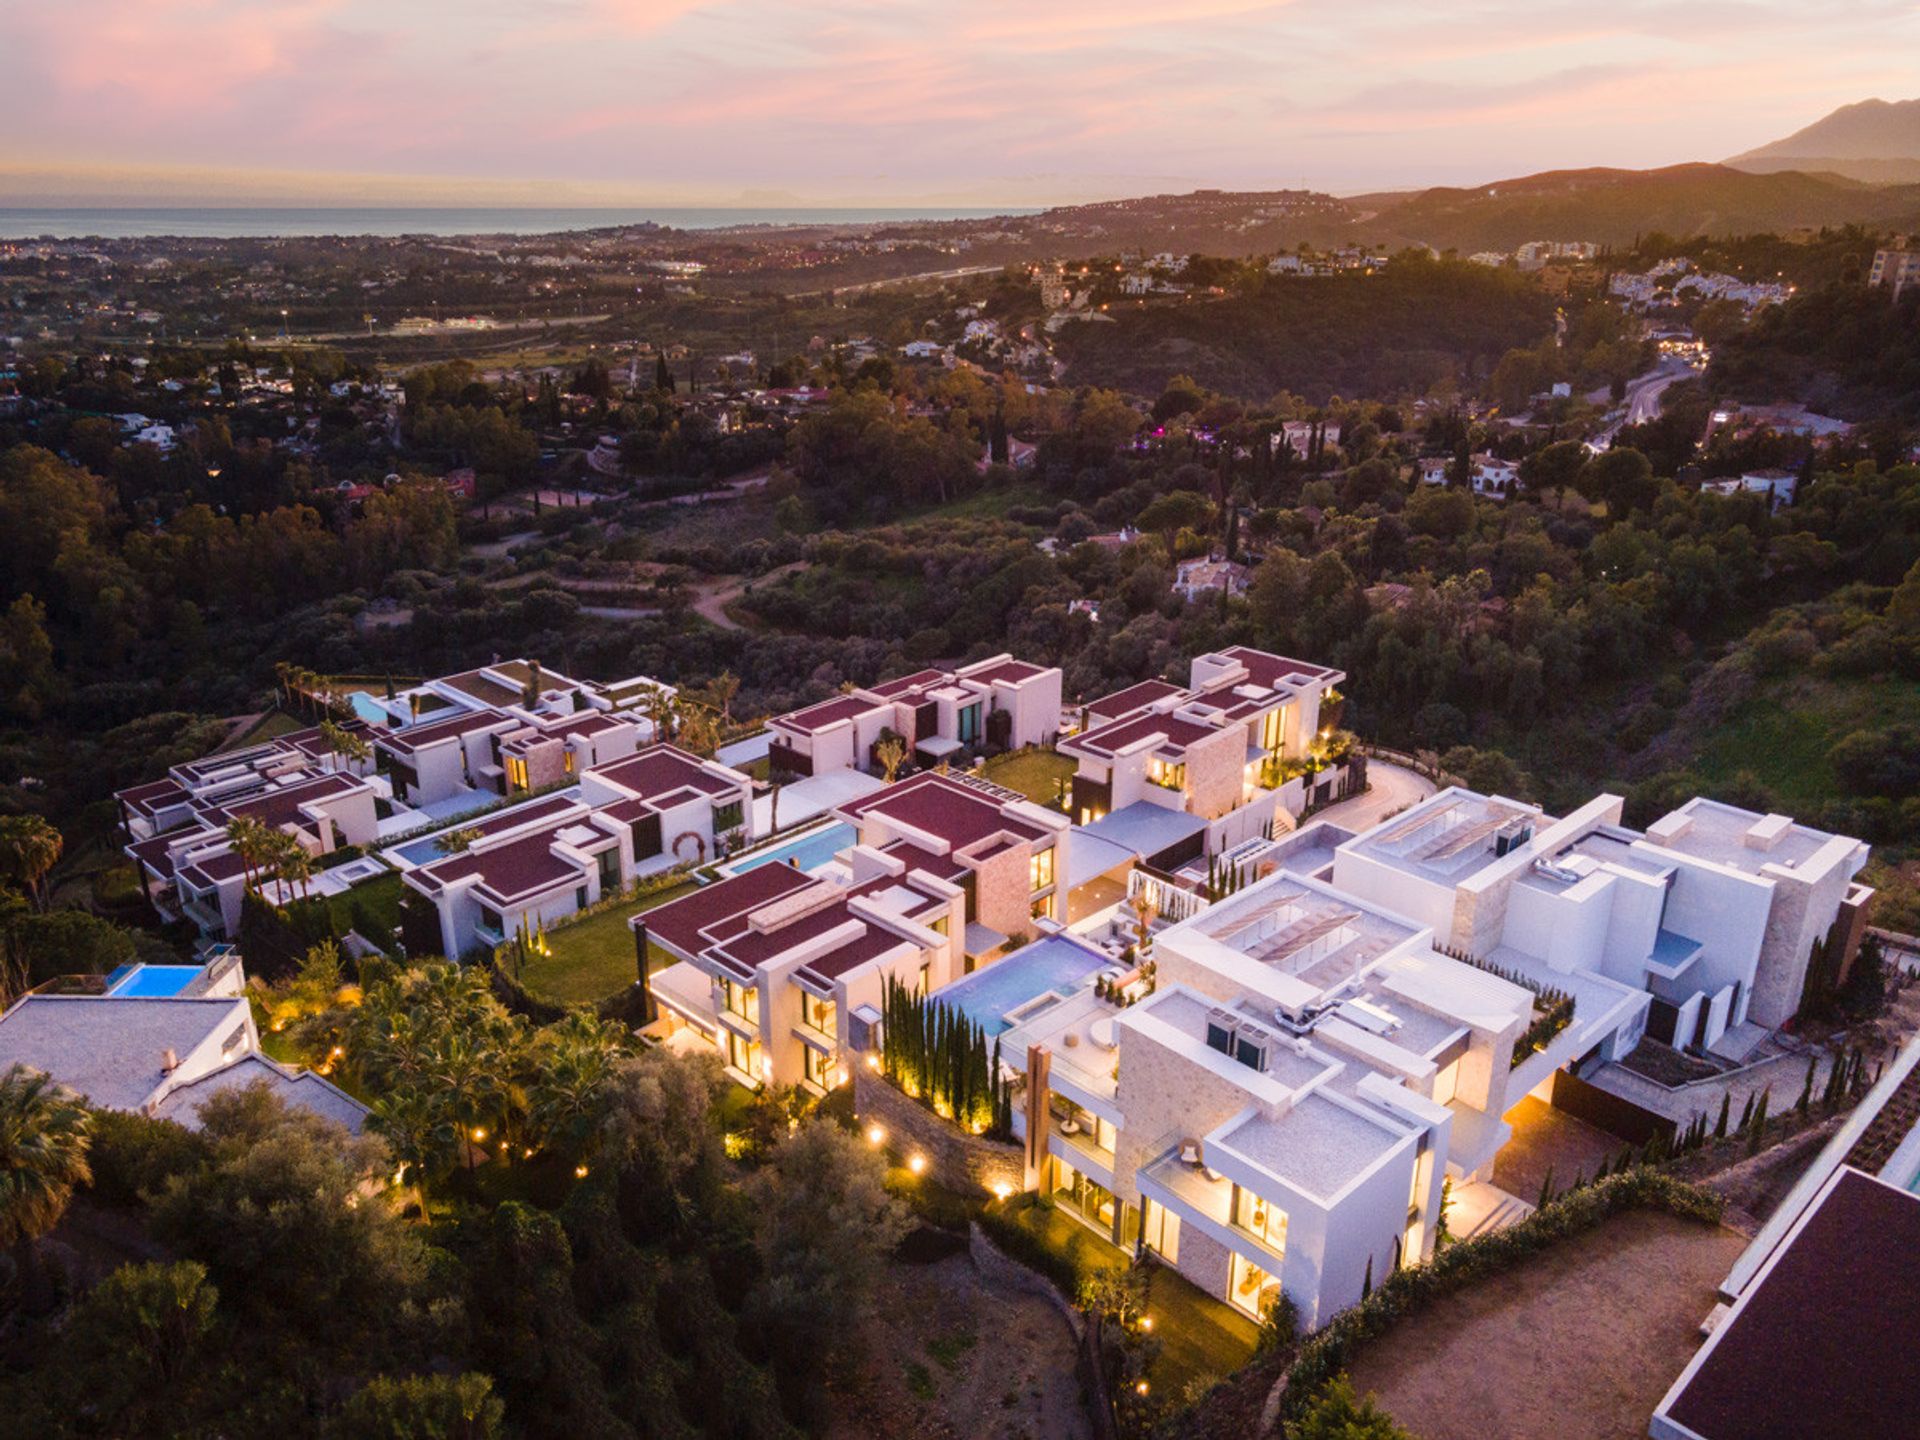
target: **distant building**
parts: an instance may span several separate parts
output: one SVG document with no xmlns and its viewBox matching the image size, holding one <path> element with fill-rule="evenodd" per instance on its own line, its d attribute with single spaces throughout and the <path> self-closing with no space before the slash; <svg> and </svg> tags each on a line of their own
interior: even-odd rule
<svg viewBox="0 0 1920 1440">
<path fill-rule="evenodd" d="M 1890 287 L 1896 300 L 1907 285 L 1920 283 L 1920 249 L 1882 249 L 1876 252 L 1869 275 L 1869 284 L 1873 286 L 1885 285 Z"/>
</svg>

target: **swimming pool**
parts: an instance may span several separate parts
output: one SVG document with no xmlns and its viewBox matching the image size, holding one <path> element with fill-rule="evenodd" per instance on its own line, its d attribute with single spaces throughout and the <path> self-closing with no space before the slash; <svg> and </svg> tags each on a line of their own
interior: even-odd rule
<svg viewBox="0 0 1920 1440">
<path fill-rule="evenodd" d="M 787 843 L 754 853 L 725 868 L 727 875 L 738 875 L 769 863 L 792 863 L 807 873 L 831 862 L 839 852 L 858 843 L 858 833 L 854 826 L 840 822 L 804 834 Z"/>
<path fill-rule="evenodd" d="M 392 717 L 370 692 L 361 690 L 348 693 L 347 699 L 357 717 L 371 724 L 386 726 L 392 724 Z"/>
<path fill-rule="evenodd" d="M 1091 974 L 1114 963 L 1110 957 L 1059 935 L 1046 936 L 935 993 L 936 1000 L 956 1007 L 993 1036 L 1011 1027 L 1006 1016 L 1048 993 L 1071 993 Z"/>
<path fill-rule="evenodd" d="M 124 998 L 169 998 L 179 995 L 201 972 L 201 967 L 190 965 L 161 965 L 138 964 L 119 968 L 109 976 L 108 994 Z"/>
<path fill-rule="evenodd" d="M 448 853 L 440 849 L 438 836 L 428 836 L 394 848 L 389 853 L 400 857 L 415 866 L 427 864 L 444 857 Z"/>
</svg>

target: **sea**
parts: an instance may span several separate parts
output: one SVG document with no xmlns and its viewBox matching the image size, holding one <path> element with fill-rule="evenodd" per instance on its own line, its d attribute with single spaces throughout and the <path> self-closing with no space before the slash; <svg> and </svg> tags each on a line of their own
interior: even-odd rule
<svg viewBox="0 0 1920 1440">
<path fill-rule="evenodd" d="M 676 229 L 709 230 L 746 226 L 861 225 L 895 222 L 977 219 L 1039 213 L 1034 209 L 1007 208 L 655 207 L 422 207 L 30 208 L 0 207 L 0 239 L 75 238 L 262 238 L 304 236 L 533 235 L 651 223 Z"/>
</svg>

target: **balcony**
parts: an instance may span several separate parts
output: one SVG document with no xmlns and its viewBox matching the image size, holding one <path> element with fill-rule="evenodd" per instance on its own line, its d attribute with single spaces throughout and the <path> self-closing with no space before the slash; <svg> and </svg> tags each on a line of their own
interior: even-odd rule
<svg viewBox="0 0 1920 1440">
<path fill-rule="evenodd" d="M 1183 1223 L 1196 1225 L 1204 1234 L 1275 1274 L 1284 1262 L 1284 1252 L 1232 1221 L 1233 1182 L 1183 1157 L 1183 1145 L 1176 1143 L 1137 1172 L 1142 1193 L 1181 1216 Z"/>
</svg>

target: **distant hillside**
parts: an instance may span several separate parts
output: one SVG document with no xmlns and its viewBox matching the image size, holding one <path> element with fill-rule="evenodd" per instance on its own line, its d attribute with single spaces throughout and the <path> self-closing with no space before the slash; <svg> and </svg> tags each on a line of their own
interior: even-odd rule
<svg viewBox="0 0 1920 1440">
<path fill-rule="evenodd" d="M 1839 108 L 1822 119 L 1778 141 L 1738 155 L 1726 162 L 1730 166 L 1752 172 L 1775 172 L 1786 169 L 1814 172 L 1828 172 L 1872 184 L 1920 182 L 1920 100 L 1890 102 L 1873 99 Z"/>
<path fill-rule="evenodd" d="M 1508 250 L 1529 240 L 1585 240 L 1622 246 L 1653 230 L 1675 235 L 1728 236 L 1851 223 L 1901 225 L 1920 221 L 1920 186 L 1871 187 L 1837 177 L 1798 173 L 1755 174 L 1721 165 L 1689 164 L 1648 171 L 1605 169 L 1549 172 L 1469 189 L 1433 188 L 1384 209 L 1366 226 L 1369 237 L 1417 242 L 1468 252 L 1485 249 Z"/>
<path fill-rule="evenodd" d="M 1537 341 L 1552 328 L 1553 300 L 1522 276 L 1465 263 L 1396 262 L 1385 274 L 1305 280 L 1276 278 L 1218 300 L 1117 310 L 1113 320 L 1068 323 L 1056 334 L 1056 351 L 1067 361 L 1066 383 L 1103 385 L 1144 396 L 1156 396 L 1175 374 L 1188 374 L 1210 389 L 1260 403 L 1285 388 L 1322 404 L 1332 395 L 1375 396 L 1422 392 L 1444 377 L 1485 373 L 1507 349 Z"/>
</svg>

